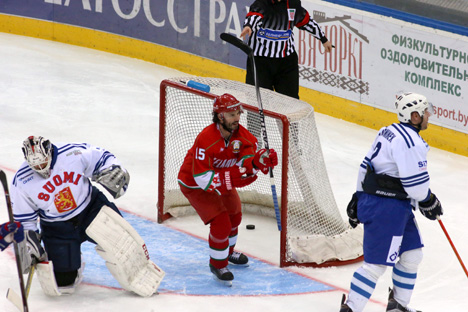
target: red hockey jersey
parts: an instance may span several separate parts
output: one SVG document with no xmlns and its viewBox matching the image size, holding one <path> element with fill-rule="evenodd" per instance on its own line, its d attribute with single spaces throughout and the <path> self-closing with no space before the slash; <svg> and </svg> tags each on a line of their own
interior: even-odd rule
<svg viewBox="0 0 468 312">
<path fill-rule="evenodd" d="M 187 188 L 208 190 L 209 189 L 216 189 L 219 184 L 219 173 L 227 168 L 235 166 L 245 167 L 249 174 L 254 173 L 252 163 L 257 147 L 257 138 L 241 125 L 232 134 L 228 142 L 222 137 L 218 124 L 213 123 L 201 131 L 197 137 L 192 147 L 188 152 L 180 169 L 178 176 L 178 182 Z"/>
</svg>

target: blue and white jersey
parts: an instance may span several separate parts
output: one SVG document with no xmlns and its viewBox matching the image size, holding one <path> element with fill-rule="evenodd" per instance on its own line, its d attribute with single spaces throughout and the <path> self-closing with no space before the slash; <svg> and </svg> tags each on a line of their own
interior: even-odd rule
<svg viewBox="0 0 468 312">
<path fill-rule="evenodd" d="M 11 201 L 15 220 L 20 221 L 27 230 L 37 230 L 37 218 L 49 222 L 53 222 L 69 220 L 82 212 L 91 201 L 92 186 L 89 178 L 110 166 L 120 164 L 113 154 L 103 149 L 85 143 L 81 144 L 70 143 L 53 145 L 53 158 L 51 164 L 51 173 L 49 178 L 45 179 L 29 167 L 26 161 L 20 167 L 11 183 Z"/>
<path fill-rule="evenodd" d="M 404 188 L 410 199 L 412 199 L 417 202 L 422 201 L 427 198 L 430 193 L 429 187 L 430 179 L 427 169 L 427 154 L 429 147 L 419 134 L 418 130 L 409 124 L 405 123 L 395 123 L 389 126 L 381 128 L 372 146 L 360 166 L 357 184 L 357 191 L 363 191 L 362 185 L 366 172 L 368 162 L 371 162 L 377 174 L 384 174 L 400 179 Z"/>
</svg>

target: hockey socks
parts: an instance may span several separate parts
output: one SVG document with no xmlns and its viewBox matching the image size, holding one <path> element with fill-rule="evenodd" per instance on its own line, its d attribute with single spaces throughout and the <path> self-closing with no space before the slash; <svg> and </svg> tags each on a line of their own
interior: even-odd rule
<svg viewBox="0 0 468 312">
<path fill-rule="evenodd" d="M 228 265 L 229 247 L 229 235 L 231 231 L 231 224 L 229 216 L 227 212 L 223 212 L 214 218 L 210 224 L 209 244 L 210 250 L 210 266 L 219 269 L 226 267 Z"/>
<path fill-rule="evenodd" d="M 362 266 L 355 272 L 351 281 L 351 286 L 348 299 L 346 303 L 352 310 L 354 312 L 361 312 L 364 308 L 371 296 L 376 286 L 376 284 L 381 275 L 385 272 L 387 266 L 364 263 L 364 265 Z"/>
<path fill-rule="evenodd" d="M 422 249 L 418 248 L 413 250 L 407 251 L 401 254 L 399 260 L 394 267 L 392 273 L 393 287 L 394 297 L 397 302 L 406 307 L 409 304 L 416 281 L 417 275 L 417 270 L 419 265 L 422 260 Z"/>
</svg>

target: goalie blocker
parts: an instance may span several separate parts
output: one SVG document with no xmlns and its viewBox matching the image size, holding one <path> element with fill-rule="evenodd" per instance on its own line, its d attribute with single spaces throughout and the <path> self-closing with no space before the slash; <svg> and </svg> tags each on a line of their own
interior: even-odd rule
<svg viewBox="0 0 468 312">
<path fill-rule="evenodd" d="M 144 297 L 150 296 L 157 292 L 158 288 L 166 273 L 150 260 L 149 254 L 144 241 L 128 222 L 109 207 L 104 206 L 90 225 L 86 230 L 87 235 L 97 243 L 96 250 L 101 257 L 106 261 L 106 265 L 110 272 L 123 288 Z"/>
</svg>

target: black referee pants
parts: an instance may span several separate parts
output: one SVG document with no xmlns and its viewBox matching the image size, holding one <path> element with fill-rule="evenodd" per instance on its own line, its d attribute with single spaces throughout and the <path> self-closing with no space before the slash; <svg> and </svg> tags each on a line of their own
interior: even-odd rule
<svg viewBox="0 0 468 312">
<path fill-rule="evenodd" d="M 282 94 L 298 99 L 299 97 L 299 81 L 298 58 L 297 54 L 295 51 L 294 53 L 284 58 L 255 57 L 256 68 L 257 72 L 258 86 L 275 91 Z M 253 70 L 250 58 L 248 58 L 247 63 L 246 83 L 251 85 L 255 84 L 253 73 Z"/>
<path fill-rule="evenodd" d="M 284 95 L 299 99 L 299 80 L 298 57 L 296 51 L 294 53 L 284 58 L 255 57 L 255 62 L 257 74 L 258 86 L 264 88 L 272 90 Z M 263 146 L 263 141 L 261 135 L 261 127 L 260 129 L 261 120 L 258 113 L 247 112 L 247 129 L 258 139 L 258 147 L 260 150 Z M 255 85 L 253 70 L 250 57 L 247 62 L 246 84 Z"/>
</svg>

